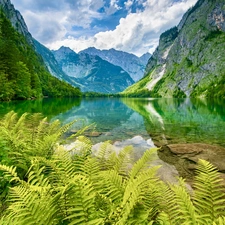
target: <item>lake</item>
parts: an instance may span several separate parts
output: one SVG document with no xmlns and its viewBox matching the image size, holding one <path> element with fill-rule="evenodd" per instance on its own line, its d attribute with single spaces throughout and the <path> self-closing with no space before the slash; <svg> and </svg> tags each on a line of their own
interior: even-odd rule
<svg viewBox="0 0 225 225">
<path fill-rule="evenodd" d="M 216 144 L 225 147 L 225 101 L 212 101 L 201 99 L 196 100 L 186 99 L 141 99 L 119 98 L 91 98 L 89 99 L 46 99 L 25 101 L 5 102 L 0 103 L 0 118 L 9 111 L 13 110 L 20 115 L 25 112 L 35 113 L 40 112 L 51 121 L 58 119 L 64 124 L 74 120 L 78 120 L 71 129 L 70 133 L 74 133 L 82 127 L 93 124 L 85 134 L 95 143 L 107 140 L 116 141 L 123 141 L 137 136 L 141 136 L 146 140 L 151 138 L 156 145 L 175 143 L 201 143 Z"/>
</svg>

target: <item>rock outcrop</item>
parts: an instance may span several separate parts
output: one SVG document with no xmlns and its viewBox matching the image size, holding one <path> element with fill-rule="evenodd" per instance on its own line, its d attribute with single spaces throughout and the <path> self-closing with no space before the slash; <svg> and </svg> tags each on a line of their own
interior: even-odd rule
<svg viewBox="0 0 225 225">
<path fill-rule="evenodd" d="M 8 0 L 0 0 L 0 5 L 5 13 L 7 17 L 11 22 L 13 27 L 20 33 L 24 36 L 29 44 L 33 45 L 33 39 L 31 35 L 28 30 L 27 26 L 23 18 L 23 17 L 18 10 L 15 9 L 13 4 Z"/>
<path fill-rule="evenodd" d="M 145 73 L 145 77 L 138 83 L 128 88 L 124 93 L 127 94 L 147 90 L 150 96 L 157 97 L 225 97 L 224 85 L 225 81 L 225 57 L 223 49 L 225 49 L 225 4 L 223 0 L 199 0 L 194 7 L 188 10 L 178 26 L 167 31 L 160 36 L 159 45 L 148 62 Z"/>
</svg>

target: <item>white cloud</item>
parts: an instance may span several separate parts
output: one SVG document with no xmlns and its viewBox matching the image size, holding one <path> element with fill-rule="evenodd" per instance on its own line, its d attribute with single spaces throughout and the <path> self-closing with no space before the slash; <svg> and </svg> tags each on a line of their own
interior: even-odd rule
<svg viewBox="0 0 225 225">
<path fill-rule="evenodd" d="M 157 47 L 158 43 L 158 39 L 161 33 L 170 28 L 178 24 L 182 16 L 189 8 L 195 4 L 197 0 L 184 0 L 173 4 L 173 0 L 148 0 L 145 4 L 145 10 L 141 12 L 128 14 L 126 18 L 121 18 L 118 26 L 113 30 L 102 32 L 97 33 L 94 37 L 86 38 L 84 37 L 76 39 L 72 38 L 66 39 L 53 43 L 49 43 L 48 47 L 55 49 L 59 48 L 62 45 L 70 47 L 77 52 L 86 48 L 93 46 L 100 49 L 105 49 L 114 48 L 116 49 L 134 53 L 135 54 L 140 55 L 148 51 L 151 52 Z M 130 4 L 128 0 L 126 4 Z"/>
<path fill-rule="evenodd" d="M 38 40 L 44 44 L 48 44 L 55 41 L 64 39 L 68 34 L 73 32 L 72 29 L 73 26 L 79 26 L 84 28 L 88 28 L 94 19 L 101 19 L 102 15 L 97 11 L 104 6 L 104 0 L 62 0 L 52 1 L 40 0 L 36 1 L 30 0 L 11 0 L 15 6 L 22 14 L 25 19 L 27 25 L 29 30 L 34 37 Z"/>
<path fill-rule="evenodd" d="M 29 0 L 11 0 L 17 2 L 18 8 L 24 16 L 29 29 L 34 37 L 51 49 L 57 49 L 63 45 L 71 48 L 77 52 L 91 46 L 101 49 L 106 49 L 113 48 L 129 52 L 140 55 L 148 51 L 152 53 L 157 46 L 160 34 L 166 30 L 178 24 L 183 14 L 198 1 L 196 0 L 180 0 L 175 2 L 174 0 L 128 0 L 125 2 L 125 6 L 129 11 L 135 2 L 142 5 L 145 8 L 135 13 L 129 12 L 125 18 L 121 18 L 115 29 L 97 33 L 93 36 L 88 35 L 84 36 L 77 35 L 71 36 L 77 33 L 72 30 L 72 26 L 80 26 L 88 29 L 94 18 L 101 20 L 103 15 L 97 11 L 104 6 L 104 0 L 59 0 L 60 4 L 55 4 L 56 1 L 51 1 L 41 0 L 37 1 Z M 111 15 L 119 9 L 118 0 L 111 0 L 109 7 L 105 9 L 107 15 Z M 24 9 L 26 4 L 32 6 L 32 2 L 35 8 L 33 14 L 32 12 Z"/>
<path fill-rule="evenodd" d="M 133 0 L 127 0 L 124 4 L 127 10 L 131 9 L 130 8 L 133 4 Z"/>
</svg>

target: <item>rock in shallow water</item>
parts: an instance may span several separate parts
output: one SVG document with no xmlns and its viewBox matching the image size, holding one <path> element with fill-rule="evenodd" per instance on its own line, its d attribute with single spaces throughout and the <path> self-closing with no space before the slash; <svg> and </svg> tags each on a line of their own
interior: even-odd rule
<svg viewBox="0 0 225 225">
<path fill-rule="evenodd" d="M 143 137 L 139 136 L 134 136 L 133 138 L 124 140 L 125 141 L 117 141 L 112 145 L 107 146 L 118 154 L 122 148 L 129 145 L 133 146 L 134 153 L 134 157 L 137 161 L 147 149 L 155 148 L 155 146 L 152 140 L 150 139 L 145 140 Z M 153 159 L 151 163 L 152 166 L 156 166 L 160 165 L 161 166 L 158 170 L 158 176 L 164 181 L 172 183 L 177 183 L 177 177 L 179 176 L 178 172 L 175 167 L 175 166 L 169 164 L 161 160 L 158 156 L 157 152 L 155 152 L 153 156 Z M 102 143 L 98 143 L 93 146 L 93 152 L 97 152 L 100 147 Z"/>
<path fill-rule="evenodd" d="M 172 144 L 167 146 L 172 153 L 181 156 L 184 160 L 185 158 L 187 162 L 190 161 L 190 168 L 194 168 L 192 163 L 197 163 L 199 159 L 203 159 L 208 161 L 218 168 L 219 171 L 224 172 L 225 172 L 225 148 L 221 147 L 222 146 L 213 145 L 198 143 L 193 143 L 189 144 Z"/>
</svg>

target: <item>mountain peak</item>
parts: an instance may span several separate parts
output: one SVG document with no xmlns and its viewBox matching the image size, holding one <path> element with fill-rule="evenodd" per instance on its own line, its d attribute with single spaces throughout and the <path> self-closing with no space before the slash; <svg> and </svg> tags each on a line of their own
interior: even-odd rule
<svg viewBox="0 0 225 225">
<path fill-rule="evenodd" d="M 80 54 L 85 53 L 89 55 L 98 56 L 104 60 L 105 60 L 115 65 L 120 67 L 124 70 L 131 76 L 134 81 L 136 81 L 142 78 L 144 74 L 145 67 L 148 60 L 149 59 L 144 58 L 140 58 L 133 54 L 122 51 L 117 50 L 113 48 L 112 48 L 108 50 L 101 50 L 97 49 L 94 47 L 90 47 L 78 53 Z"/>
<path fill-rule="evenodd" d="M 64 54 L 75 53 L 76 54 L 76 52 L 75 52 L 70 48 L 65 46 L 61 46 L 57 51 L 56 49 L 57 52 L 66 53 Z"/>
</svg>

